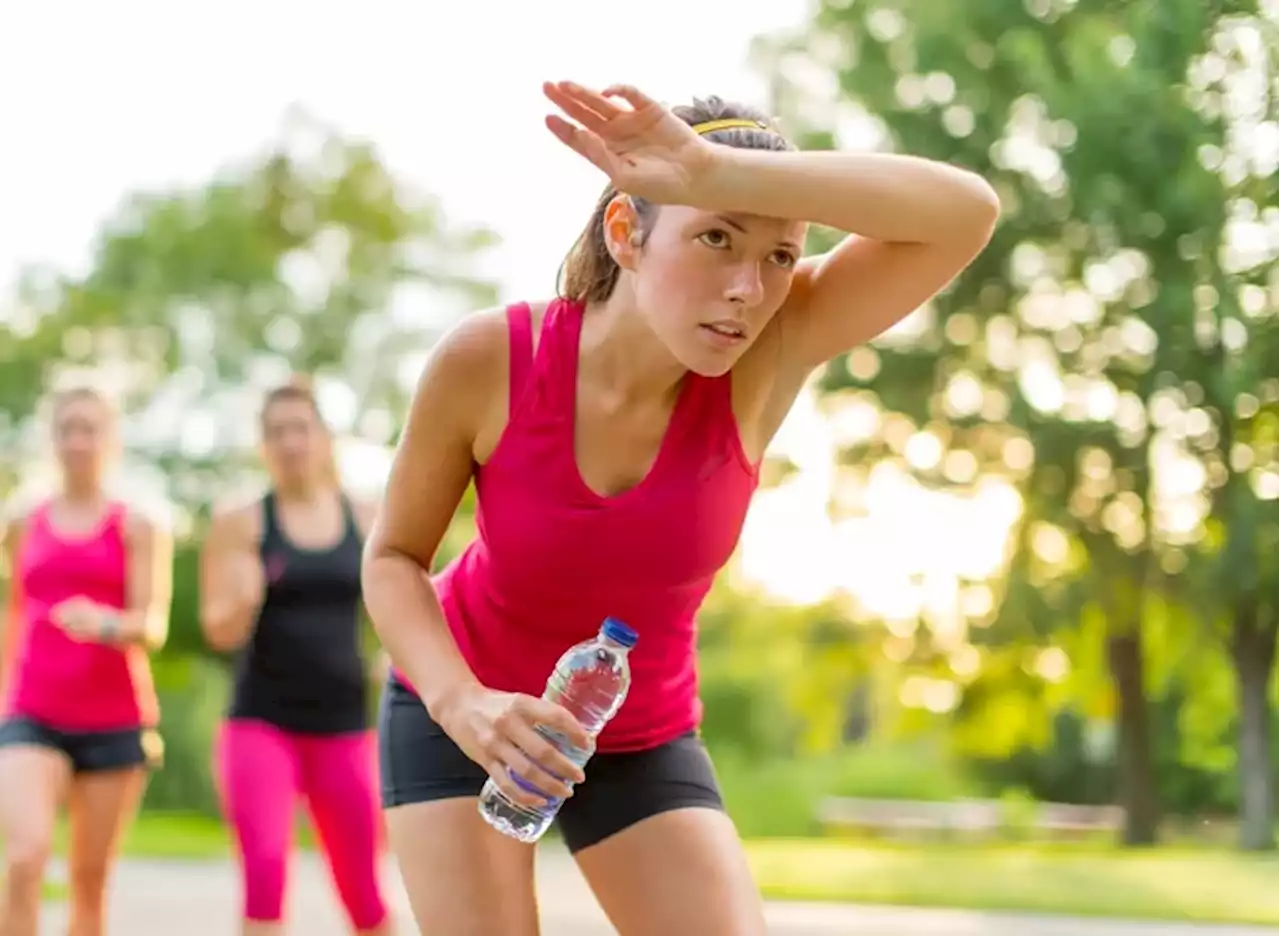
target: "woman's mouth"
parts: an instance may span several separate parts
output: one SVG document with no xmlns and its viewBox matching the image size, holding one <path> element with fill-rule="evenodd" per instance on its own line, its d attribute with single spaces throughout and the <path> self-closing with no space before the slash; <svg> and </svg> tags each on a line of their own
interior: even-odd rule
<svg viewBox="0 0 1280 936">
<path fill-rule="evenodd" d="M 729 347 L 735 345 L 746 339 L 746 329 L 742 324 L 731 320 L 721 320 L 714 322 L 701 324 L 700 328 L 713 341 L 720 347 Z"/>
</svg>

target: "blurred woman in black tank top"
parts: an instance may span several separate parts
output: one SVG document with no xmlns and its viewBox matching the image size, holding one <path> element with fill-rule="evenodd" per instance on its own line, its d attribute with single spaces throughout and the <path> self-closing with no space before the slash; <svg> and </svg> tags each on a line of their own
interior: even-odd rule
<svg viewBox="0 0 1280 936">
<path fill-rule="evenodd" d="M 233 699 L 218 739 L 215 763 L 224 810 L 235 834 L 242 870 L 244 936 L 275 936 L 283 932 L 283 907 L 297 800 L 304 798 L 342 901 L 358 934 L 380 936 L 391 931 L 379 880 L 381 830 L 377 809 L 373 742 L 367 704 L 369 679 L 360 647 L 360 559 L 364 533 L 372 519 L 370 507 L 353 502 L 338 486 L 330 436 L 309 387 L 293 382 L 267 395 L 261 418 L 264 457 L 273 488 L 259 502 L 217 508 L 202 555 L 201 618 L 206 638 L 215 649 L 238 652 Z"/>
</svg>

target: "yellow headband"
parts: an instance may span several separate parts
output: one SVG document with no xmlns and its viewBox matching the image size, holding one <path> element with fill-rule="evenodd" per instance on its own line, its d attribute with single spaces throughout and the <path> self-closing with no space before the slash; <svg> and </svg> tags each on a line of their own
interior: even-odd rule
<svg viewBox="0 0 1280 936">
<path fill-rule="evenodd" d="M 756 120 L 733 118 L 724 118 L 700 123 L 692 126 L 692 130 L 697 134 L 702 135 L 722 130 L 735 129 L 747 129 L 759 131 L 772 132 L 766 125 Z"/>
</svg>

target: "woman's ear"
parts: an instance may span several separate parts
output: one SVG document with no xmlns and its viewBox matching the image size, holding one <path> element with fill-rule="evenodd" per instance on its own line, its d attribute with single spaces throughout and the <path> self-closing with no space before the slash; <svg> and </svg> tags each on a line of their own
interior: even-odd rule
<svg viewBox="0 0 1280 936">
<path fill-rule="evenodd" d="M 627 195 L 618 194 L 606 207 L 603 223 L 605 244 L 611 256 L 621 269 L 635 269 L 643 243 L 643 233 L 640 227 L 640 218 L 633 203 Z"/>
</svg>

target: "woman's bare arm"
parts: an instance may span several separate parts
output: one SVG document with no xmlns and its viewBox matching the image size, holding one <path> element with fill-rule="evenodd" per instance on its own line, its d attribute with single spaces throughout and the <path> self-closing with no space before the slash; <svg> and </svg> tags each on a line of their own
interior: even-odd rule
<svg viewBox="0 0 1280 936">
<path fill-rule="evenodd" d="M 172 537 L 168 531 L 139 512 L 130 511 L 125 520 L 125 533 L 128 552 L 126 607 L 120 617 L 118 630 L 113 636 L 113 642 L 141 644 L 152 652 L 159 650 L 167 640 L 172 592 L 173 553 Z"/>
<path fill-rule="evenodd" d="M 8 590 L 3 594 L 3 602 L 0 606 L 0 696 L 3 696 L 5 689 L 5 678 L 10 662 L 5 656 L 10 650 L 8 629 L 12 622 L 14 582 L 18 574 L 16 553 L 23 526 L 23 518 L 15 514 L 11 507 L 6 509 L 2 520 L 3 526 L 0 530 L 0 564 L 7 568 L 9 580 Z"/>
<path fill-rule="evenodd" d="M 265 588 L 264 575 L 258 550 L 258 508 L 256 504 L 215 508 L 210 528 L 200 552 L 200 622 L 206 640 L 213 649 L 224 652 L 237 649 L 247 640 L 252 630 Z"/>
<path fill-rule="evenodd" d="M 374 501 L 348 495 L 361 541 L 367 540 L 372 530 L 377 514 L 378 504 Z M 386 650 L 380 648 L 369 661 L 368 666 L 369 679 L 372 683 L 379 684 L 385 682 L 391 671 L 391 659 Z"/>
<path fill-rule="evenodd" d="M 428 573 L 436 553 L 472 477 L 477 438 L 485 435 L 485 427 L 505 418 L 507 339 L 505 317 L 500 311 L 471 315 L 447 334 L 435 348 L 421 376 L 395 454 L 385 495 L 364 551 L 363 588 L 365 603 L 378 635 L 396 666 L 404 673 L 434 717 L 455 698 L 480 687 L 450 633 Z M 498 402 L 502 411 L 495 417 Z"/>
</svg>

